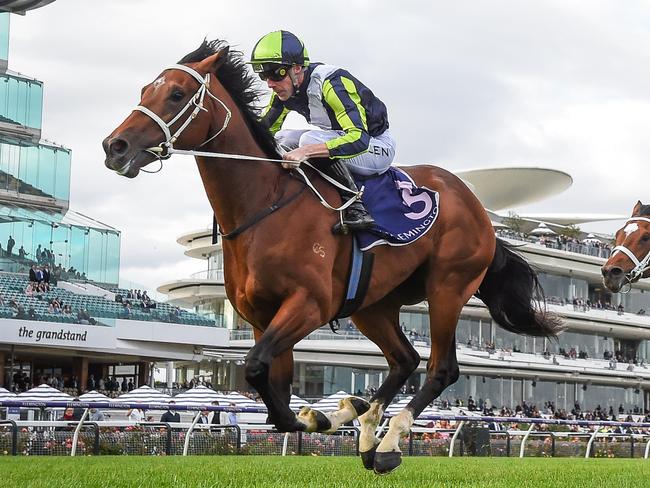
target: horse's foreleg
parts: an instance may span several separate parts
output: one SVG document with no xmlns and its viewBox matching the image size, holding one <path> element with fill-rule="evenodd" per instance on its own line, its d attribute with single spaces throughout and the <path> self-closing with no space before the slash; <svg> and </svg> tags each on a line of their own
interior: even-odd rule
<svg viewBox="0 0 650 488">
<path fill-rule="evenodd" d="M 295 293 L 284 302 L 247 356 L 245 370 L 246 379 L 259 393 L 267 407 L 269 416 L 280 431 L 289 431 L 306 430 L 306 426 L 289 408 L 290 388 L 293 363 L 291 352 L 294 345 L 320 326 L 321 320 L 319 311 L 315 303 L 307 299 L 308 295 L 305 290 Z"/>
</svg>

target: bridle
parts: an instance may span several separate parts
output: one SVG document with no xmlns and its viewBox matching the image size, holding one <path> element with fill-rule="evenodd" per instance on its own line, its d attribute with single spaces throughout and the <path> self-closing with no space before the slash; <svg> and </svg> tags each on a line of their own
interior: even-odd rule
<svg viewBox="0 0 650 488">
<path fill-rule="evenodd" d="M 134 110 L 142 112 L 153 120 L 160 127 L 166 139 L 157 146 L 145 149 L 161 161 L 170 158 L 173 153 L 177 152 L 173 145 L 182 133 L 198 115 L 200 111 L 209 112 L 204 106 L 204 100 L 206 94 L 220 104 L 226 112 L 222 127 L 215 133 L 197 147 L 201 147 L 214 139 L 226 130 L 232 115 L 230 110 L 225 103 L 210 91 L 210 72 L 203 76 L 195 70 L 185 65 L 178 64 L 167 67 L 163 70 L 179 70 L 187 73 L 200 83 L 198 89 L 185 105 L 169 122 L 165 122 L 159 115 L 143 105 L 136 106 Z M 131 161 L 128 162 L 116 172 L 123 175 L 129 170 Z M 171 131 L 172 125 L 179 121 L 185 115 L 185 119 L 172 135 Z"/>
<path fill-rule="evenodd" d="M 642 277 L 645 272 L 650 269 L 650 250 L 642 260 L 638 259 L 633 252 L 629 250 L 626 246 L 621 245 L 613 247 L 611 255 L 613 257 L 616 253 L 621 252 L 625 254 L 635 265 L 635 267 L 624 275 L 627 282 L 628 287 L 625 292 L 621 290 L 621 293 L 629 293 L 632 282 L 633 282 Z M 634 217 L 627 220 L 625 224 L 635 221 L 642 221 L 650 223 L 650 218 L 642 217 Z"/>
<path fill-rule="evenodd" d="M 197 116 L 200 111 L 210 112 L 204 106 L 205 93 L 223 107 L 226 113 L 222 126 L 217 132 L 196 147 L 202 147 L 224 132 L 228 126 L 232 113 L 225 103 L 210 91 L 210 73 L 206 73 L 204 76 L 194 69 L 182 64 L 174 64 L 162 70 L 180 70 L 192 76 L 199 84 L 199 88 L 186 104 L 169 122 L 165 122 L 159 115 L 143 105 L 136 106 L 134 110 L 142 112 L 153 120 L 160 127 L 166 139 L 158 145 L 145 149 L 159 160 L 161 165 L 156 171 L 147 171 L 141 168 L 141 171 L 156 173 L 162 169 L 162 161 L 170 158 L 172 154 L 188 155 L 193 156 L 279 163 L 285 162 L 281 159 L 266 158 L 246 155 L 174 149 L 173 145 L 181 134 Z M 326 180 L 335 186 L 349 192 L 353 196 L 339 207 L 329 205 L 325 199 L 302 170 L 298 167 L 295 171 L 302 176 L 307 184 L 326 208 L 340 212 L 362 197 L 364 186 L 356 193 L 350 191 L 347 187 L 305 162 L 309 166 L 316 171 Z M 121 175 L 126 174 L 130 168 L 131 159 L 120 168 L 114 171 Z M 186 118 L 175 132 L 171 134 L 171 126 L 180 120 L 183 115 L 188 112 Z"/>
</svg>

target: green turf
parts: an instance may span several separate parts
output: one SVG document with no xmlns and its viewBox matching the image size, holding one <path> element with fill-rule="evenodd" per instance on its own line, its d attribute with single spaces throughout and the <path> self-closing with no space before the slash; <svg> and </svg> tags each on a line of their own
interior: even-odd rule
<svg viewBox="0 0 650 488">
<path fill-rule="evenodd" d="M 0 458 L 0 485 L 8 487 L 80 487 L 132 488 L 139 487 L 235 487 L 240 488 L 269 486 L 274 487 L 413 487 L 430 486 L 461 487 L 544 487 L 579 488 L 594 487 L 637 488 L 650 486 L 650 463 L 641 459 L 579 459 L 455 458 L 405 458 L 402 466 L 392 474 L 381 477 L 363 469 L 359 458 L 341 457 L 204 456 L 200 457 L 117 457 L 106 456 L 85 458 L 39 457 Z"/>
</svg>

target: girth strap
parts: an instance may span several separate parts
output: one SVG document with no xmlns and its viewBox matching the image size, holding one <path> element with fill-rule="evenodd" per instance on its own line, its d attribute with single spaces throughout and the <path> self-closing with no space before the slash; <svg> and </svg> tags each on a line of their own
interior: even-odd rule
<svg viewBox="0 0 650 488">
<path fill-rule="evenodd" d="M 275 202 L 270 206 L 262 210 L 256 214 L 250 219 L 230 232 L 225 234 L 219 227 L 219 234 L 223 239 L 230 240 L 234 239 L 243 232 L 276 211 L 287 205 L 301 195 L 306 188 L 306 186 L 302 186 L 299 191 L 286 198 L 280 199 Z"/>
<path fill-rule="evenodd" d="M 370 252 L 365 252 L 361 251 L 355 235 L 351 238 L 353 242 L 349 278 L 345 298 L 343 303 L 336 315 L 329 323 L 331 329 L 335 332 L 338 328 L 338 319 L 351 316 L 360 307 L 367 293 L 374 262 L 374 254 Z"/>
</svg>

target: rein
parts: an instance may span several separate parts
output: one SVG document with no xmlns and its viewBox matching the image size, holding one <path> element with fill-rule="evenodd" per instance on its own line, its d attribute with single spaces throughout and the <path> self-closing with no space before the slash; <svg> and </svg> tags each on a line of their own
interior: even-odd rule
<svg viewBox="0 0 650 488">
<path fill-rule="evenodd" d="M 621 293 L 630 293 L 632 282 L 642 277 L 645 272 L 650 268 L 650 250 L 642 260 L 639 260 L 632 251 L 622 244 L 613 248 L 610 256 L 614 256 L 616 253 L 621 252 L 627 256 L 636 266 L 625 275 L 627 288 L 625 291 L 621 290 Z M 650 218 L 640 217 L 634 217 L 627 220 L 626 223 L 636 221 L 642 221 L 650 223 Z"/>
<path fill-rule="evenodd" d="M 174 154 L 202 157 L 277 163 L 284 163 L 283 159 L 268 158 L 246 155 L 190 150 L 182 150 L 174 148 L 174 144 L 180 135 L 198 115 L 200 111 L 210 112 L 204 106 L 204 99 L 206 94 L 221 105 L 225 109 L 226 113 L 222 126 L 218 131 L 198 146 L 200 148 L 224 132 L 228 126 L 232 113 L 225 103 L 210 91 L 210 72 L 204 76 L 194 69 L 182 64 L 174 64 L 162 70 L 180 70 L 192 76 L 199 84 L 199 88 L 186 104 L 170 121 L 166 122 L 153 111 L 142 105 L 136 106 L 134 110 L 141 112 L 151 118 L 160 128 L 166 139 L 157 146 L 147 148 L 146 151 L 154 155 L 160 162 L 160 167 L 155 171 L 143 171 L 151 173 L 159 172 L 162 168 L 164 160 L 168 159 Z M 356 201 L 361 199 L 365 188 L 363 185 L 358 192 L 353 192 L 306 161 L 302 162 L 311 168 L 329 183 L 351 195 L 349 199 L 338 207 L 329 204 L 300 167 L 295 169 L 323 206 L 333 211 L 340 212 L 341 222 L 343 218 L 342 212 Z M 301 191 L 284 200 L 280 199 L 269 207 L 256 214 L 252 219 L 226 234 L 219 231 L 224 239 L 233 239 L 247 229 L 261 220 L 289 203 L 304 191 L 304 186 Z M 193 107 L 178 129 L 172 135 L 171 126 Z M 131 160 L 116 171 L 120 174 L 125 174 L 130 168 Z"/>
</svg>

